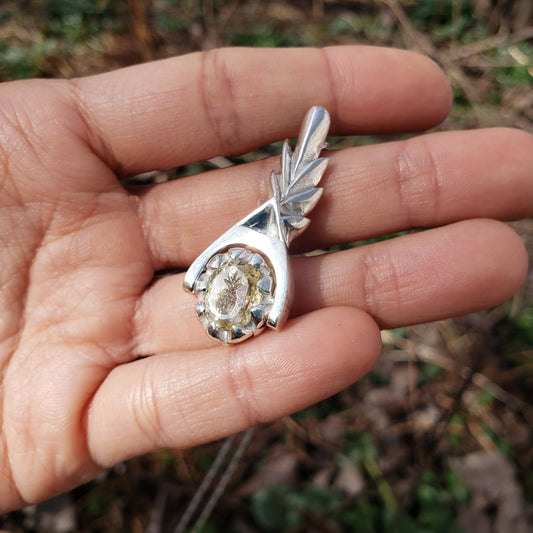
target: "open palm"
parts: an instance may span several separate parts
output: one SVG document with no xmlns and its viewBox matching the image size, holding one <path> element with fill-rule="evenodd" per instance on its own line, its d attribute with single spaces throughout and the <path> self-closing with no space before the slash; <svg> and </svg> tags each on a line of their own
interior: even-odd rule
<svg viewBox="0 0 533 533">
<path fill-rule="evenodd" d="M 533 140 L 523 132 L 502 129 L 425 135 L 408 141 L 333 152 L 323 184 L 325 196 L 314 212 L 310 229 L 295 244 L 295 253 L 421 226 L 435 229 L 340 253 L 293 259 L 296 290 L 292 316 L 281 334 L 271 331 L 239 346 L 217 346 L 205 335 L 194 314 L 195 299 L 181 290 L 182 274 L 152 280 L 157 270 L 186 267 L 204 247 L 269 196 L 267 185 L 270 170 L 279 168 L 277 160 L 265 160 L 130 192 L 120 185 L 118 178 L 158 168 L 168 168 L 219 155 L 234 155 L 295 134 L 307 108 L 320 104 L 331 112 L 333 134 L 413 131 L 430 127 L 444 119 L 450 104 L 449 86 L 439 69 L 429 61 L 412 53 L 374 48 L 341 47 L 322 50 L 222 50 L 163 61 L 85 79 L 12 82 L 0 86 L 0 363 L 1 375 L 0 512 L 49 497 L 91 478 L 103 467 L 156 448 L 199 444 L 285 415 L 339 391 L 369 370 L 380 351 L 379 327 L 392 327 L 474 311 L 504 301 L 518 288 L 526 272 L 526 256 L 521 241 L 505 224 L 491 220 L 531 216 Z"/>
</svg>

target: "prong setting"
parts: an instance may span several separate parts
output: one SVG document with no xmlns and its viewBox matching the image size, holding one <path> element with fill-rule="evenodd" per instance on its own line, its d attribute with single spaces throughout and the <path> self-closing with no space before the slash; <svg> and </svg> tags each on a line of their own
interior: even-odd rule
<svg viewBox="0 0 533 533">
<path fill-rule="evenodd" d="M 260 254 L 242 247 L 233 247 L 215 255 L 207 264 L 197 280 L 194 291 L 198 298 L 196 312 L 208 335 L 226 344 L 236 343 L 258 334 L 264 329 L 268 315 L 273 303 L 275 283 L 274 271 Z"/>
</svg>

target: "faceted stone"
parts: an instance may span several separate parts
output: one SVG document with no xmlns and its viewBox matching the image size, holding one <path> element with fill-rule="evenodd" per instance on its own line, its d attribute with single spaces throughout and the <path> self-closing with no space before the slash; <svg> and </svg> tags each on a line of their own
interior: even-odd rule
<svg viewBox="0 0 533 533">
<path fill-rule="evenodd" d="M 237 342 L 257 333 L 264 326 L 273 301 L 274 277 L 272 270 L 264 259 L 257 254 L 244 248 L 232 248 L 226 252 L 213 256 L 200 276 L 195 288 L 198 298 L 197 313 L 208 334 L 224 342 Z"/>
<path fill-rule="evenodd" d="M 218 319 L 227 321 L 240 322 L 240 315 L 246 309 L 247 300 L 254 298 L 253 289 L 250 285 L 250 281 L 243 271 L 238 268 L 238 266 L 230 262 L 223 266 L 211 277 L 206 294 L 206 302 L 210 313 Z"/>
</svg>

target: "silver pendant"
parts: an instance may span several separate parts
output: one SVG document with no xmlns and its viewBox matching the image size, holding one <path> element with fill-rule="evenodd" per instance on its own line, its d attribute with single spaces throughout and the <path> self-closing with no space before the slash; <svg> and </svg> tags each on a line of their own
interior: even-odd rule
<svg viewBox="0 0 533 533">
<path fill-rule="evenodd" d="M 318 157 L 324 146 L 330 123 L 329 113 L 322 107 L 312 107 L 305 116 L 294 152 L 290 148 L 288 140 L 284 141 L 281 157 L 281 173 L 271 172 L 272 197 L 213 242 L 191 265 L 184 278 L 184 289 L 195 294 L 198 299 L 196 313 L 209 336 L 226 344 L 240 342 L 260 333 L 267 326 L 279 330 L 287 319 L 293 295 L 293 286 L 288 251 L 289 243 L 307 227 L 309 220 L 305 216 L 317 203 L 323 190 L 316 187 L 326 168 L 329 159 Z"/>
</svg>

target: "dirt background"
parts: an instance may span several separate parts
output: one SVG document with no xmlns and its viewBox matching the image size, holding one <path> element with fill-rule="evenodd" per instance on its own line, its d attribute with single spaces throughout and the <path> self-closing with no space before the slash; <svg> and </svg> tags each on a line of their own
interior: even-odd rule
<svg viewBox="0 0 533 533">
<path fill-rule="evenodd" d="M 257 428 L 216 508 L 201 532 L 406 532 L 523 533 L 533 531 L 533 275 L 513 299 L 498 308 L 460 318 L 383 332 L 384 349 L 379 364 L 366 378 L 332 398 L 269 426 Z M 0 3 L 0 80 L 34 77 L 67 77 L 91 74 L 157 58 L 228 45 L 271 46 L 302 46 L 358 43 L 409 48 L 432 56 L 452 80 L 455 98 L 452 114 L 439 129 L 450 130 L 502 125 L 533 131 L 533 2 L 529 0 L 359 0 L 241 1 L 193 0 L 43 0 Z M 161 451 L 118 465 L 94 481 L 58 498 L 0 517 L 0 529 L 11 532 L 172 532 L 222 443 L 215 443 L 193 449 Z M 533 221 L 525 220 L 513 224 L 533 252 Z M 207 162 L 157 175 L 157 180 L 194 172 L 214 163 Z M 278 148 L 266 147 L 230 162 L 244 161 L 274 153 Z M 389 140 L 383 137 L 361 137 L 343 142 L 357 144 Z"/>
</svg>

